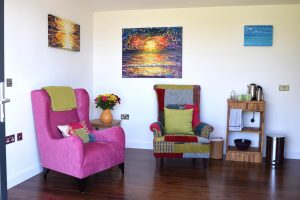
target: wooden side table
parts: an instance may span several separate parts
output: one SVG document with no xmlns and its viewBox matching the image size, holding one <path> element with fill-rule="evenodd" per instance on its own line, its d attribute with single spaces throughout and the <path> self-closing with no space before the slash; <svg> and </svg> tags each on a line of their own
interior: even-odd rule
<svg viewBox="0 0 300 200">
<path fill-rule="evenodd" d="M 220 138 L 216 139 L 210 139 L 211 143 L 211 151 L 210 158 L 213 159 L 223 159 L 223 146 L 224 140 L 223 138 Z"/>
<path fill-rule="evenodd" d="M 120 126 L 121 122 L 121 120 L 113 120 L 111 124 L 104 124 L 99 120 L 101 119 L 95 119 L 91 120 L 91 125 L 97 130 L 101 130 L 117 126 Z"/>
</svg>

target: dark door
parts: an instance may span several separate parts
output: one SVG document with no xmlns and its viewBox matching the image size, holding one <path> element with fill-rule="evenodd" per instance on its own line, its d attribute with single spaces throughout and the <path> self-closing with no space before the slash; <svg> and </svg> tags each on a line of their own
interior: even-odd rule
<svg viewBox="0 0 300 200">
<path fill-rule="evenodd" d="M 7 200 L 7 184 L 6 161 L 6 157 L 5 136 L 5 124 L 4 122 L 0 122 L 0 189 L 1 187 L 0 194 L 0 199 L 3 200 Z M 4 0 L 0 0 L 0 82 L 4 82 Z M 0 99 L 0 107 L 2 107 L 2 99 Z M 1 113 L 3 111 L 1 110 L 0 110 Z"/>
</svg>

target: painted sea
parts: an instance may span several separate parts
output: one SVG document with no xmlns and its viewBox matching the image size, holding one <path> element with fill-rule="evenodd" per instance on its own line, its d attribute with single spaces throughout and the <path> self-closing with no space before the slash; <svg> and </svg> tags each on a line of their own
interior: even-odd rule
<svg viewBox="0 0 300 200">
<path fill-rule="evenodd" d="M 244 46 L 272 46 L 273 40 L 273 26 L 271 25 L 252 25 L 248 26 L 245 26 L 244 29 Z"/>
<path fill-rule="evenodd" d="M 182 56 L 181 49 L 177 49 L 175 50 L 166 50 L 158 52 L 127 52 L 129 51 L 123 52 L 122 74 L 124 78 L 148 77 L 157 78 L 181 78 L 182 76 L 181 64 Z"/>
</svg>

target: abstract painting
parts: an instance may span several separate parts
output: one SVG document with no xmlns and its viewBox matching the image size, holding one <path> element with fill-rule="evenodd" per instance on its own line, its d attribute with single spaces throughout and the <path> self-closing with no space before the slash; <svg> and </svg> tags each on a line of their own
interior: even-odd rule
<svg viewBox="0 0 300 200">
<path fill-rule="evenodd" d="M 80 25 L 74 23 L 49 14 L 48 17 L 48 46 L 51 47 L 60 48 L 75 51 L 80 51 Z"/>
<path fill-rule="evenodd" d="M 154 27 L 152 28 L 130 28 L 122 30 L 122 77 L 125 78 L 182 78 L 182 27 Z"/>
<path fill-rule="evenodd" d="M 272 46 L 273 40 L 273 26 L 271 25 L 251 25 L 249 26 L 244 26 L 244 46 Z"/>
</svg>

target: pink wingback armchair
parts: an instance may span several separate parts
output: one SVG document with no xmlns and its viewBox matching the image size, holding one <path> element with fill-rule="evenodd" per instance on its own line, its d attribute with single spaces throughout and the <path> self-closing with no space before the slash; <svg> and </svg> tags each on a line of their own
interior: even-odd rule
<svg viewBox="0 0 300 200">
<path fill-rule="evenodd" d="M 91 175 L 102 171 L 117 165 L 120 167 L 122 174 L 124 174 L 125 142 L 125 135 L 123 129 L 120 127 L 115 127 L 104 130 L 94 130 L 91 125 L 89 119 L 89 96 L 86 90 L 82 89 L 75 89 L 75 93 L 77 104 L 77 108 L 69 111 L 62 111 L 56 112 L 52 111 L 50 98 L 45 90 L 36 90 L 31 92 L 33 112 L 36 132 L 41 164 L 44 169 L 44 178 L 46 179 L 49 170 L 53 170 L 59 172 L 75 177 L 79 180 L 81 193 L 84 189 L 86 178 Z M 85 121 L 90 132 L 94 134 L 97 142 L 89 143 L 83 143 L 79 137 L 74 136 L 63 138 L 57 126 L 79 121 Z"/>
</svg>

